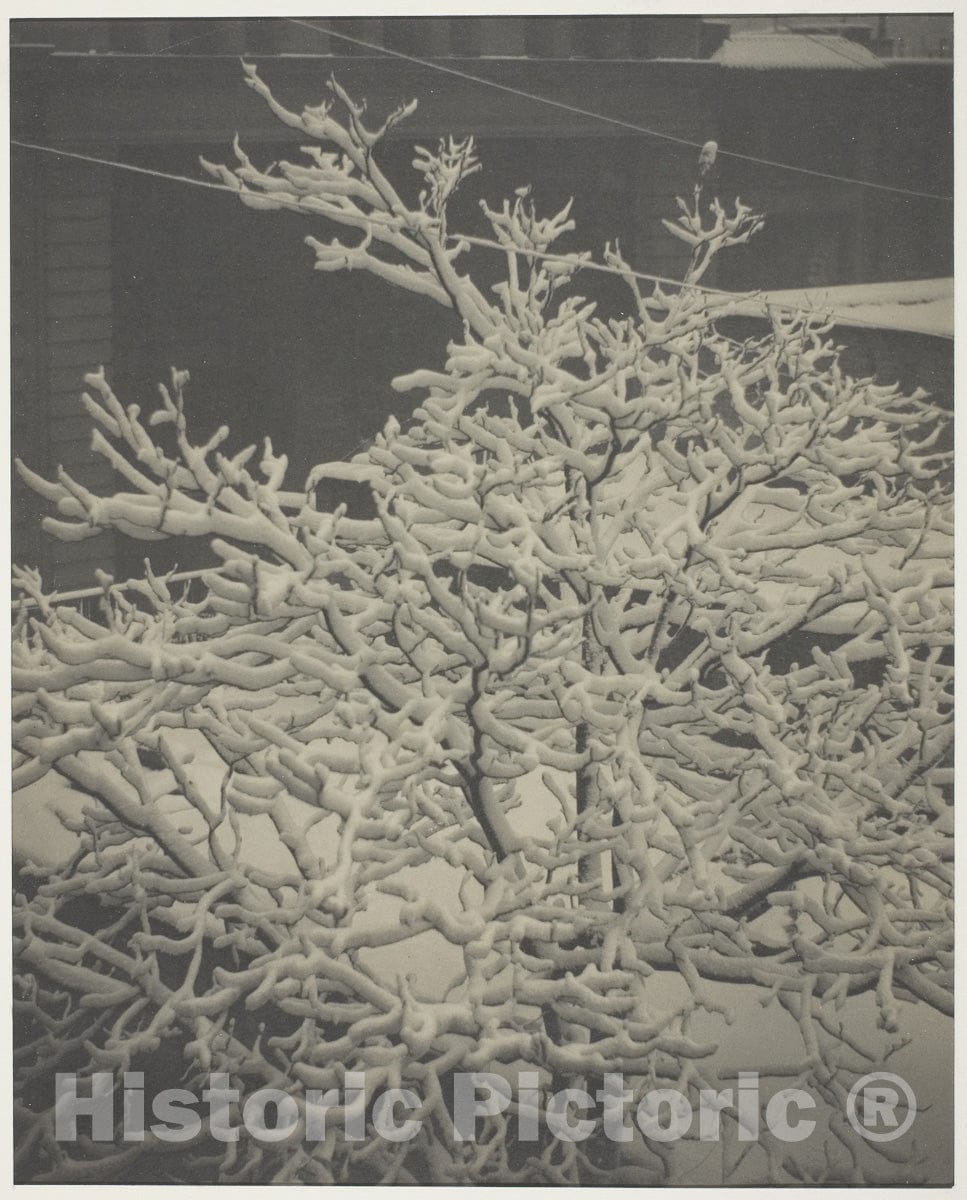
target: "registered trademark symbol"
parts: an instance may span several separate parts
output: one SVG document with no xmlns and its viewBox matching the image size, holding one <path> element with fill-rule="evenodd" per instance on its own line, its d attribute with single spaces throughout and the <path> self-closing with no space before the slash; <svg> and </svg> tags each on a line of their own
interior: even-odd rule
<svg viewBox="0 0 967 1200">
<path fill-rule="evenodd" d="M 873 1072 L 858 1079 L 849 1092 L 846 1103 L 846 1114 L 851 1127 L 867 1141 L 886 1142 L 897 1140 L 910 1128 L 917 1114 L 917 1101 L 912 1087 L 898 1075 L 887 1072 Z"/>
</svg>

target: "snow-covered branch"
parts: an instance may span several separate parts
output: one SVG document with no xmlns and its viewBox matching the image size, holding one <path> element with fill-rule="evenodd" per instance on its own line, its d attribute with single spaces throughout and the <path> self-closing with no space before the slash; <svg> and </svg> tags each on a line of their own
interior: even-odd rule
<svg viewBox="0 0 967 1200">
<path fill-rule="evenodd" d="M 211 168 L 250 205 L 299 208 L 358 234 L 352 246 L 310 239 L 322 270 L 362 268 L 456 309 L 463 322 L 444 363 L 394 381 L 415 400 L 408 429 L 393 421 L 349 464 L 320 464 L 294 492 L 271 444 L 231 451 L 227 429 L 198 445 L 189 436 L 187 376 L 179 371 L 149 421 L 117 400 L 101 373 L 88 378 L 95 450 L 116 470 L 120 491 L 100 497 L 61 470 L 52 482 L 19 470 L 59 511 L 46 528 L 68 539 L 110 528 L 137 538 L 203 537 L 220 558 L 197 598 L 150 574 L 134 598 L 105 579 L 101 621 L 49 603 L 34 575 L 18 577 L 40 608 L 17 622 L 13 670 L 17 784 L 57 771 L 91 797 L 72 864 L 22 897 L 15 920 L 31 1043 L 56 1060 L 51 1021 L 64 1045 L 87 1045 L 93 1061 L 130 1064 L 171 1038 L 189 1061 L 290 1091 L 338 1086 L 345 1070 L 364 1070 L 370 1087 L 412 1085 L 425 1103 L 419 1145 L 438 1182 L 613 1180 L 586 1144 L 510 1167 L 502 1117 L 488 1118 L 493 1137 L 462 1147 L 442 1135 L 446 1073 L 527 1062 L 546 1089 L 619 1071 L 693 1093 L 716 1084 L 713 1044 L 690 1033 L 693 1016 L 721 1012 L 709 985 L 725 981 L 776 999 L 795 1017 L 802 1041 L 777 1068 L 835 1099 L 876 1049 L 849 1052 L 829 1007 L 869 992 L 879 1013 L 879 1053 L 898 1043 L 904 1004 L 950 1010 L 952 991 L 950 494 L 933 411 L 916 395 L 847 375 L 825 330 L 799 315 L 739 344 L 722 330 L 731 307 L 693 287 L 714 254 L 746 241 L 761 220 L 743 207 L 684 210 L 675 231 L 697 250 L 683 287 L 643 294 L 616 250 L 609 257 L 634 292 L 631 316 L 609 317 L 573 289 L 584 257 L 541 258 L 573 224 L 570 207 L 543 219 L 527 190 L 484 214 L 508 268 L 491 301 L 456 265 L 472 248 L 447 230 L 447 201 L 478 165 L 470 140 L 416 151 L 424 188 L 412 209 L 377 165 L 380 140 L 409 110 L 369 131 L 362 107 L 332 82 L 333 101 L 292 115 L 248 66 L 246 79 L 283 120 L 313 140 L 306 166 Z M 361 1147 L 331 1139 L 295 1154 L 240 1146 L 222 1179 L 343 1180 Z M 318 510 L 314 488 L 325 476 L 368 485 L 376 516 Z M 21 1114 L 29 1145 L 54 1180 L 76 1168 L 50 1148 L 49 1117 Z M 449 975 L 395 980 L 392 971 L 423 938 Z M 367 1144 L 373 1178 L 418 1181 L 394 1145 Z M 649 979 L 658 972 L 678 975 L 690 999 L 663 1012 L 653 1006 Z M 793 1146 L 772 1145 L 763 1161 L 774 1183 L 797 1177 Z M 91 932 L 72 920 L 73 905 L 99 897 Z"/>
</svg>

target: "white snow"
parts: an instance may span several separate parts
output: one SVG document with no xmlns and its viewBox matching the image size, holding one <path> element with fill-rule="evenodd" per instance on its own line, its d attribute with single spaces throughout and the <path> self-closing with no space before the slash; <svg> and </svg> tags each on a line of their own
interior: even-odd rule
<svg viewBox="0 0 967 1200">
<path fill-rule="evenodd" d="M 776 1001 L 764 1004 L 763 990 L 751 985 L 705 982 L 703 993 L 735 1019 L 711 1012 L 695 1014 L 691 1034 L 700 1042 L 716 1042 L 719 1048 L 703 1068 L 722 1077 L 731 1070 L 767 1070 L 771 1063 L 782 1061 L 787 1046 L 791 1057 L 799 1035 L 794 1020 Z M 913 1086 L 923 1115 L 916 1125 L 917 1142 L 942 1162 L 948 1153 L 946 1048 L 950 1040 L 950 1020 L 925 1006 L 902 1003 L 899 1011 L 908 1043 L 890 1061 L 890 1066 Z M 18 860 L 30 859 L 51 869 L 71 857 L 77 837 L 62 826 L 54 813 L 59 810 L 76 818 L 90 802 L 51 772 L 45 779 L 14 794 L 13 835 Z M 405 979 L 415 995 L 428 999 L 441 998 L 465 970 L 461 951 L 435 931 L 425 931 L 388 945 L 363 949 L 360 954 L 367 967 L 391 989 Z M 286 855 L 266 817 L 239 816 L 244 859 L 274 871 L 285 867 L 278 854 Z M 224 769 L 200 733 L 179 730 L 171 736 L 193 753 L 191 779 L 215 806 Z M 403 872 L 424 897 L 459 910 L 459 872 L 441 860 Z M 715 1184 L 722 1181 L 722 1147 L 683 1144 L 673 1183 L 682 1184 Z M 522 806 L 514 813 L 523 834 L 541 835 L 554 804 L 535 773 L 524 781 Z M 687 985 L 678 974 L 657 972 L 647 980 L 651 1015 L 677 1010 L 688 998 Z M 875 1001 L 869 994 L 849 999 L 837 1015 L 847 1035 L 868 1043 L 876 1025 Z M 403 904 L 394 897 L 382 896 L 377 903 L 355 914 L 354 928 L 375 928 L 393 921 Z M 828 1114 L 823 1100 L 809 1115 L 819 1124 L 815 1137 L 822 1138 Z M 758 1149 L 744 1165 L 752 1179 L 763 1162 Z M 763 1075 L 763 1097 L 783 1085 Z M 326 857 L 317 825 L 314 851 Z M 292 808 L 308 816 L 308 807 L 293 799 Z M 764 919 L 780 925 L 778 910 Z"/>
<path fill-rule="evenodd" d="M 954 329 L 954 280 L 950 277 L 909 281 L 876 282 L 864 284 L 780 290 L 763 293 L 761 297 L 740 302 L 737 315 L 764 316 L 763 303 L 801 310 L 817 310 L 834 318 L 837 325 L 869 326 L 905 332 L 952 338 Z"/>
<path fill-rule="evenodd" d="M 882 69 L 884 62 L 865 47 L 842 36 L 830 34 L 805 34 L 765 31 L 745 31 L 732 34 L 711 57 L 711 61 L 727 68 L 777 69 Z"/>
</svg>

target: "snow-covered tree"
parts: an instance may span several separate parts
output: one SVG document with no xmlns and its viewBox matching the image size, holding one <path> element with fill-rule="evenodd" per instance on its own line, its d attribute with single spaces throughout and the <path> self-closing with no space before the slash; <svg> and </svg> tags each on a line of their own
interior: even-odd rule
<svg viewBox="0 0 967 1200">
<path fill-rule="evenodd" d="M 540 218 L 528 188 L 483 215 L 507 269 L 492 291 L 477 287 L 469 262 L 496 252 L 448 228 L 448 202 L 479 166 L 471 138 L 416 151 L 420 198 L 409 204 L 377 165 L 378 143 L 414 106 L 371 131 L 359 106 L 333 81 L 330 102 L 288 113 L 249 66 L 246 81 L 306 139 L 305 160 L 260 171 L 237 146 L 238 166 L 208 168 L 255 208 L 294 208 L 350 231 L 352 244 L 309 238 L 320 271 L 363 269 L 454 311 L 462 328 L 443 363 L 393 381 L 416 398 L 413 421 L 388 424 L 353 461 L 317 466 L 299 490 L 286 490 L 286 456 L 229 447 L 229 430 L 193 441 L 182 371 L 147 422 L 116 398 L 102 373 L 88 376 L 94 447 L 117 471 L 120 491 L 99 497 L 61 470 L 53 482 L 19 469 L 59 510 L 46 529 L 69 540 L 111 529 L 136 538 L 204 537 L 220 562 L 191 593 L 152 573 L 124 591 L 106 576 L 99 621 L 49 601 L 35 572 L 15 579 L 35 603 L 15 621 L 15 787 L 56 772 L 90 797 L 72 861 L 43 882 L 22 871 L 16 909 L 18 1148 L 22 1172 L 37 1180 L 299 1181 L 653 1183 L 675 1179 L 675 1147 L 652 1139 L 519 1138 L 517 1104 L 484 1120 L 475 1142 L 454 1140 L 450 1088 L 456 1071 L 537 1072 L 540 1108 L 561 1087 L 595 1088 L 619 1072 L 629 1088 L 725 1089 L 706 1029 L 729 983 L 743 1002 L 781 1005 L 799 1032 L 767 1070 L 822 1097 L 830 1112 L 820 1148 L 745 1137 L 733 1108 L 723 1112 L 723 1175 L 745 1164 L 761 1182 L 896 1179 L 845 1123 L 844 1099 L 852 1083 L 902 1040 L 905 1008 L 952 1009 L 950 496 L 938 412 L 924 397 L 846 374 L 826 329 L 806 316 L 773 312 L 764 333 L 740 341 L 726 332 L 734 302 L 697 286 L 714 255 L 749 239 L 761 219 L 697 192 L 670 229 L 693 248 L 682 285 L 645 287 L 614 247 L 604 263 L 627 281 L 628 308 L 609 316 L 574 289 L 591 256 L 558 251 L 571 209 Z M 219 1142 L 205 1122 L 192 1143 L 56 1141 L 52 1076 L 67 1071 L 147 1071 L 148 1086 L 226 1073 L 243 1096 L 262 1086 L 290 1093 L 305 1121 L 304 1089 L 342 1088 L 349 1072 L 364 1072 L 368 1094 L 409 1086 L 422 1101 L 412 1141 L 343 1137 L 353 1106 L 333 1111 L 325 1140 Z M 320 511 L 315 492 L 324 478 L 366 487 L 372 507 Z M 842 1016 L 860 993 L 874 995 L 880 1030 L 855 1038 Z M 658 1003 L 655 988 L 669 974 L 681 982 L 675 1004 Z M 434 970 L 407 971 L 415 945 L 430 946 Z"/>
</svg>

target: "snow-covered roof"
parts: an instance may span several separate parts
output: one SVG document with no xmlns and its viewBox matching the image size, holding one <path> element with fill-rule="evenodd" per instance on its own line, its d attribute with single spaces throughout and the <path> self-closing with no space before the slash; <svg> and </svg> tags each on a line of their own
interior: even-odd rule
<svg viewBox="0 0 967 1200">
<path fill-rule="evenodd" d="M 711 55 L 711 60 L 726 68 L 853 69 L 883 68 L 883 61 L 865 47 L 840 35 L 830 34 L 806 34 L 765 31 L 741 31 L 733 34 Z"/>
<path fill-rule="evenodd" d="M 838 325 L 872 326 L 878 328 L 943 337 L 954 337 L 954 284 L 952 278 L 934 279 L 783 290 L 765 293 L 762 298 L 768 303 L 829 313 Z M 741 315 L 763 315 L 762 300 L 748 300 L 739 306 Z"/>
</svg>

